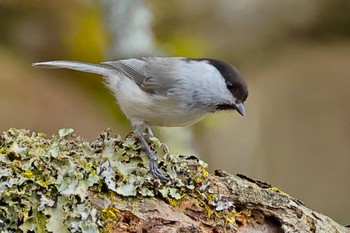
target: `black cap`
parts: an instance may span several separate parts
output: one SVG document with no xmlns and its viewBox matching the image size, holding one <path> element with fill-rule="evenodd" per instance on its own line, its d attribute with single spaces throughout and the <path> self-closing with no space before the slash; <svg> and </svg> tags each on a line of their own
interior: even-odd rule
<svg viewBox="0 0 350 233">
<path fill-rule="evenodd" d="M 226 84 L 227 87 L 232 94 L 237 100 L 238 102 L 242 103 L 247 99 L 248 95 L 248 90 L 247 85 L 244 79 L 240 74 L 237 68 L 236 68 L 232 65 L 225 62 L 214 59 L 204 59 L 202 60 L 206 60 L 218 70 L 221 74 L 225 80 Z"/>
</svg>

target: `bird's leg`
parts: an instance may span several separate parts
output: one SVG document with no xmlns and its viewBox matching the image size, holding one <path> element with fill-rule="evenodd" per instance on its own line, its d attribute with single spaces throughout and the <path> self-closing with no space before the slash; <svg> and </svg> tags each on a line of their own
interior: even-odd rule
<svg viewBox="0 0 350 233">
<path fill-rule="evenodd" d="M 157 178 L 164 180 L 169 180 L 160 170 L 158 167 L 156 154 L 152 151 L 148 143 L 142 134 L 141 136 L 140 134 L 139 139 L 140 140 L 142 147 L 142 149 L 144 152 L 148 157 L 150 161 L 150 169 L 153 175 Z"/>
<path fill-rule="evenodd" d="M 142 125 L 138 124 L 133 124 L 133 127 L 134 131 L 141 143 L 141 147 L 142 151 L 146 154 L 150 161 L 150 169 L 153 176 L 162 180 L 169 180 L 169 178 L 164 175 L 160 170 L 158 167 L 156 154 L 152 151 L 150 147 L 143 134 L 145 127 L 142 123 Z"/>
</svg>

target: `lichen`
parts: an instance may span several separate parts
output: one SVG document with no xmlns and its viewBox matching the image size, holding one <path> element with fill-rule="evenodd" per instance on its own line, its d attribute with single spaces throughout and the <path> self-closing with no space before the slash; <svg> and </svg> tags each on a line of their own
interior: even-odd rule
<svg viewBox="0 0 350 233">
<path fill-rule="evenodd" d="M 27 130 L 9 129 L 0 136 L 0 232 L 98 232 L 111 226 L 111 222 L 118 221 L 116 208 L 112 206 L 107 208 L 99 209 L 91 203 L 88 197 L 91 192 L 103 195 L 112 201 L 121 200 L 125 197 L 139 198 L 144 197 L 158 197 L 174 205 L 188 192 L 197 188 L 205 189 L 208 184 L 206 179 L 209 173 L 205 170 L 207 165 L 193 156 L 176 155 L 170 154 L 166 146 L 156 138 L 151 138 L 151 147 L 158 152 L 161 169 L 171 177 L 171 181 L 166 182 L 155 179 L 149 171 L 149 161 L 141 149 L 139 142 L 131 135 L 123 140 L 120 136 L 112 136 L 109 131 L 102 132 L 96 141 L 90 143 L 81 138 L 74 135 L 72 129 L 61 129 L 57 134 L 48 139 L 44 133 L 31 133 Z"/>
</svg>

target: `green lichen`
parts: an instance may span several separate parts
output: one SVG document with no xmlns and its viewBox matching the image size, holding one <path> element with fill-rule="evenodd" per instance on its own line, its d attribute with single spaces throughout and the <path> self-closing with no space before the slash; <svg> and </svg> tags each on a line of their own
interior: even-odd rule
<svg viewBox="0 0 350 233">
<path fill-rule="evenodd" d="M 113 136 L 107 131 L 102 132 L 96 141 L 90 143 L 81 138 L 73 135 L 73 129 L 62 129 L 51 138 L 46 138 L 44 133 L 31 133 L 27 130 L 9 129 L 0 136 L 0 232 L 98 232 L 110 227 L 110 223 L 119 220 L 115 217 L 117 212 L 113 206 L 103 209 L 99 209 L 92 204 L 87 196 L 92 193 L 103 195 L 112 201 L 121 200 L 125 197 L 159 197 L 167 201 L 171 200 L 173 204 L 191 190 L 200 187 L 205 190 L 208 185 L 206 178 L 208 174 L 206 170 L 206 164 L 195 157 L 169 154 L 168 149 L 156 138 L 150 138 L 152 148 L 159 154 L 161 169 L 171 177 L 172 181 L 166 182 L 155 179 L 149 171 L 149 161 L 140 148 L 138 141 L 130 135 L 124 140 L 119 136 Z M 222 204 L 224 209 L 228 205 Z"/>
</svg>

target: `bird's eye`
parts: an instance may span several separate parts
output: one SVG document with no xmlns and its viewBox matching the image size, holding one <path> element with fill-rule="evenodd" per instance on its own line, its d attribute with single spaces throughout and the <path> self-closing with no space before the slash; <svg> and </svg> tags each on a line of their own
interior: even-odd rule
<svg viewBox="0 0 350 233">
<path fill-rule="evenodd" d="M 229 82 L 226 82 L 226 84 L 227 88 L 231 90 L 231 88 L 232 90 L 234 86 L 233 83 Z"/>
</svg>

